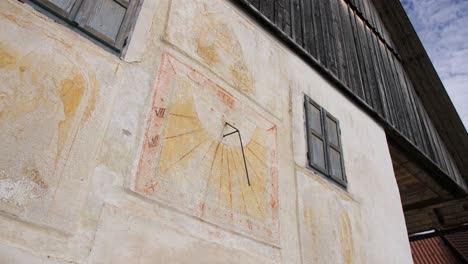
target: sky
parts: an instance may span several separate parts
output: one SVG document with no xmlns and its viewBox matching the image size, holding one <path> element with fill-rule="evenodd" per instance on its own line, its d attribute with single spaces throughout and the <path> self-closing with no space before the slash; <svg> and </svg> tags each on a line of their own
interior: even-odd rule
<svg viewBox="0 0 468 264">
<path fill-rule="evenodd" d="M 428 54 L 434 65 L 466 128 L 468 129 L 468 0 L 401 0 L 402 3 Z"/>
</svg>

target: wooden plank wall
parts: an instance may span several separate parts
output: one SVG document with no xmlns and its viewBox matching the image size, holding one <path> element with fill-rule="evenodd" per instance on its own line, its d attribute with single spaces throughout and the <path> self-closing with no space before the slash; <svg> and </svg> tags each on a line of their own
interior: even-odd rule
<svg viewBox="0 0 468 264">
<path fill-rule="evenodd" d="M 418 96 L 408 75 L 403 66 L 390 36 L 372 3 L 372 0 L 242 0 L 248 2 L 286 35 L 300 46 L 360 98 L 391 126 L 414 145 L 428 158 L 460 186 L 465 187 L 464 181 L 451 156 L 429 117 Z"/>
</svg>

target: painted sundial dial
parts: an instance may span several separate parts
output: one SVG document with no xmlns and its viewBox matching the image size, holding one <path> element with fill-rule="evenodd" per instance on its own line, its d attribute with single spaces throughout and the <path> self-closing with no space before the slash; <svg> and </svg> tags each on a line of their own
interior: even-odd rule
<svg viewBox="0 0 468 264">
<path fill-rule="evenodd" d="M 206 221 L 266 242 L 278 244 L 278 206 L 277 131 L 276 126 L 243 102 L 193 69 L 180 62 L 168 53 L 164 53 L 159 72 L 151 112 L 149 117 L 134 186 L 135 191 L 189 213 Z"/>
</svg>

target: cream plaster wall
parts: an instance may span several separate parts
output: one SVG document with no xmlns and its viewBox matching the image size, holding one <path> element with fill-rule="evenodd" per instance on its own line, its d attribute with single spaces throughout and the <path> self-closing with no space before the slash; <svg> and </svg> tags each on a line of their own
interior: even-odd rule
<svg viewBox="0 0 468 264">
<path fill-rule="evenodd" d="M 0 189 L 0 263 L 336 263 L 412 263 L 400 200 L 383 129 L 322 78 L 227 1 L 205 0 L 145 0 L 129 45 L 122 60 L 73 31 L 53 21 L 27 5 L 13 0 L 1 0 L 0 6 Z M 276 127 L 277 137 L 275 148 L 277 164 L 266 163 L 270 170 L 277 170 L 277 203 L 270 206 L 278 209 L 278 226 L 270 227 L 279 237 L 270 240 L 242 234 L 233 222 L 221 224 L 133 190 L 145 138 L 145 132 L 154 94 L 158 92 L 158 77 L 165 74 L 160 66 L 161 54 L 169 54 L 201 76 L 242 102 L 244 106 L 237 114 L 256 112 Z M 319 176 L 306 169 L 303 103 L 304 93 L 310 96 L 340 120 L 345 163 L 349 184 L 347 192 Z"/>
<path fill-rule="evenodd" d="M 297 70 L 290 73 L 292 108 L 292 130 L 296 171 L 298 182 L 299 217 L 301 233 L 314 238 L 301 244 L 306 262 L 315 260 L 319 263 L 348 263 L 347 258 L 353 263 L 412 263 L 402 208 L 384 130 L 344 96 L 335 89 L 331 89 L 330 84 L 296 58 L 291 57 L 289 68 Z M 344 160 L 348 182 L 347 192 L 306 168 L 306 144 L 304 127 L 305 119 L 303 106 L 305 93 L 340 121 Z M 307 230 L 312 226 L 329 226 L 331 221 L 333 226 L 317 232 Z M 328 253 L 315 255 L 313 251 Z M 306 253 L 312 248 L 313 252 Z M 347 255 L 348 250 L 352 255 Z M 323 197 L 322 201 L 317 197 Z"/>
</svg>

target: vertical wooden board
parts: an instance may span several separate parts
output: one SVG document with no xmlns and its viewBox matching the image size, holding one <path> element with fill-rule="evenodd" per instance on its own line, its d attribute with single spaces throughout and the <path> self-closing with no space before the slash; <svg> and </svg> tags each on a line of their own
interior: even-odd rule
<svg viewBox="0 0 468 264">
<path fill-rule="evenodd" d="M 371 30 L 367 27 L 365 27 L 365 30 L 367 38 L 369 58 L 369 62 L 373 73 L 375 78 L 375 85 L 373 88 L 373 93 L 375 97 L 375 109 L 383 118 L 384 114 L 384 107 L 382 85 L 383 87 L 382 80 L 382 76 L 378 65 L 376 52 L 374 44 L 375 37 Z"/>
<path fill-rule="evenodd" d="M 304 45 L 306 50 L 315 58 L 317 57 L 315 41 L 314 36 L 315 32 L 313 20 L 313 14 L 312 12 L 314 1 L 310 0 L 303 0 L 302 2 L 303 18 L 302 18 L 304 30 Z"/>
<path fill-rule="evenodd" d="M 416 132 L 420 142 L 418 146 L 420 150 L 424 153 L 428 153 L 428 149 L 427 144 L 424 138 L 420 121 L 421 117 L 420 118 L 419 113 L 416 105 L 415 92 L 411 82 L 408 78 L 409 77 L 405 74 L 404 76 L 406 81 L 407 86 L 409 90 L 410 99 L 411 101 L 411 105 L 413 109 L 417 127 L 417 131 Z"/>
<path fill-rule="evenodd" d="M 387 49 L 384 43 L 377 39 L 376 40 L 376 50 L 380 67 L 383 77 L 383 84 L 384 98 L 387 105 L 388 116 L 387 119 L 394 127 L 396 118 L 397 118 L 394 111 L 395 105 L 393 101 L 393 97 L 391 93 L 391 90 L 394 86 L 390 76 L 393 73 L 389 69 L 386 62 L 387 56 Z"/>
<path fill-rule="evenodd" d="M 376 112 L 379 112 L 380 106 L 380 102 L 378 97 L 377 86 L 377 80 L 375 70 L 373 66 L 373 57 L 371 52 L 371 48 L 369 44 L 369 33 L 368 29 L 365 24 L 361 21 L 359 21 L 358 24 L 361 39 L 361 43 L 363 51 L 364 61 L 365 59 L 366 72 L 368 73 L 369 85 L 367 88 L 370 96 L 371 104 Z"/>
<path fill-rule="evenodd" d="M 379 35 L 386 41 L 380 27 L 379 22 L 379 15 L 373 4 L 371 0 L 365 0 L 368 2 L 369 14 L 371 18 L 372 24 L 374 28 L 378 35 Z"/>
<path fill-rule="evenodd" d="M 379 32 L 376 20 L 376 16 L 378 16 L 378 14 L 376 14 L 376 10 L 373 7 L 373 5 L 372 0 L 364 0 L 368 11 L 369 21 L 373 28 L 378 34 Z"/>
<path fill-rule="evenodd" d="M 326 21 L 325 5 L 324 1 L 318 0 L 319 5 L 318 6 L 320 11 L 319 22 L 321 28 L 321 32 L 320 41 L 323 44 L 319 47 L 321 48 L 320 52 L 322 65 L 327 68 L 328 62 L 328 38 L 327 40 L 328 34 L 327 30 Z"/>
<path fill-rule="evenodd" d="M 431 129 L 431 131 L 433 135 L 434 142 L 436 146 L 438 158 L 439 158 L 439 167 L 444 171 L 448 173 L 447 159 L 446 154 L 443 148 L 443 143 L 438 133 L 438 132 L 432 122 L 433 121 L 429 121 L 429 125 Z"/>
<path fill-rule="evenodd" d="M 320 20 L 322 31 L 322 35 L 323 49 L 321 50 L 321 54 L 323 54 L 323 59 L 322 64 L 328 69 L 332 72 L 336 74 L 336 73 L 337 72 L 330 68 L 333 64 L 333 59 L 332 55 L 333 49 L 331 45 L 330 35 L 329 18 L 330 14 L 328 13 L 330 12 L 327 7 L 329 1 L 319 1 L 320 16 Z"/>
<path fill-rule="evenodd" d="M 292 31 L 292 22 L 291 11 L 292 13 L 291 6 L 291 1 L 293 0 L 283 0 L 283 25 L 281 28 L 286 34 L 292 38 L 293 38 Z"/>
<path fill-rule="evenodd" d="M 356 4 L 356 9 L 358 14 L 362 16 L 363 16 L 363 11 L 362 0 L 355 0 Z"/>
<path fill-rule="evenodd" d="M 396 88 L 396 93 L 395 93 L 399 101 L 400 107 L 396 110 L 399 111 L 402 117 L 401 122 L 402 126 L 402 130 L 400 131 L 403 135 L 409 139 L 411 139 L 410 131 L 411 131 L 410 125 L 408 121 L 408 116 L 404 95 L 403 93 L 404 89 L 401 80 L 399 77 L 398 71 L 396 67 L 396 58 L 392 55 L 394 54 L 390 53 L 390 60 L 392 68 L 393 74 L 395 81 L 396 85 L 395 90 Z"/>
<path fill-rule="evenodd" d="M 274 0 L 275 3 L 274 8 L 274 18 L 273 22 L 281 29 L 283 28 L 284 16 L 284 8 L 285 10 L 284 4 L 284 0 Z"/>
<path fill-rule="evenodd" d="M 320 24 L 316 24 L 318 23 L 315 17 L 316 13 L 318 9 L 318 2 L 315 0 L 309 0 L 308 2 L 312 3 L 311 4 L 311 13 L 310 20 L 312 25 L 313 31 L 312 39 L 311 43 L 312 43 L 311 47 L 314 51 L 315 57 L 318 61 L 319 59 L 319 46 L 318 41 L 319 43 L 318 35 L 319 37 Z"/>
<path fill-rule="evenodd" d="M 441 153 L 444 160 L 445 170 L 449 176 L 453 176 L 453 172 L 451 171 L 450 164 L 450 160 L 449 162 L 450 156 L 445 147 L 445 145 L 440 135 L 438 133 L 438 141 L 441 149 Z"/>
<path fill-rule="evenodd" d="M 396 91 L 396 86 L 394 76 L 394 74 L 391 67 L 390 62 L 389 56 L 393 56 L 392 55 L 389 50 L 385 49 L 382 50 L 383 54 L 383 61 L 386 73 L 387 79 L 388 84 L 389 82 L 388 94 L 389 102 L 390 100 L 392 107 L 391 105 L 390 111 L 392 114 L 394 119 L 394 123 L 393 124 L 395 128 L 400 129 L 401 129 L 400 123 L 401 117 L 397 110 L 400 106 L 399 107 L 398 101 L 395 95 Z"/>
<path fill-rule="evenodd" d="M 269 0 L 259 0 L 259 11 L 264 15 L 272 22 L 274 23 L 275 19 L 275 8 L 276 0 L 273 1 Z"/>
<path fill-rule="evenodd" d="M 351 29 L 353 36 L 354 41 L 354 45 L 356 53 L 357 62 L 359 66 L 359 73 L 361 77 L 362 83 L 362 88 L 361 86 L 363 98 L 362 99 L 370 106 L 371 106 L 369 102 L 367 87 L 369 86 L 369 83 L 365 66 L 364 61 L 362 50 L 361 41 L 359 36 L 358 29 L 356 22 L 356 16 L 354 12 L 350 7 L 349 10 L 349 14 L 351 25 Z"/>
<path fill-rule="evenodd" d="M 361 74 L 366 77 L 364 84 L 364 88 L 365 100 L 369 106 L 374 107 L 372 98 L 373 98 L 370 87 L 374 86 L 372 74 L 370 71 L 370 69 L 367 56 L 368 56 L 366 46 L 365 35 L 363 26 L 357 15 L 353 15 L 354 25 L 353 23 L 354 29 L 355 37 L 357 41 L 357 46 L 358 56 L 360 64 Z"/>
<path fill-rule="evenodd" d="M 385 84 L 385 80 L 384 71 L 381 64 L 379 46 L 379 41 L 377 37 L 373 34 L 371 32 L 370 39 L 370 44 L 372 48 L 372 51 L 374 60 L 374 66 L 376 71 L 379 96 L 382 109 L 382 116 L 386 119 L 390 118 L 389 117 L 388 106 L 386 100 Z"/>
<path fill-rule="evenodd" d="M 282 28 L 285 33 L 289 36 L 292 37 L 293 32 L 292 23 L 292 16 L 291 1 L 293 0 L 284 0 L 284 3 L 285 7 L 283 15 L 284 19 L 283 28 Z M 300 0 L 298 1 L 302 1 L 304 0 Z M 302 12 L 302 10 L 299 11 Z"/>
<path fill-rule="evenodd" d="M 384 56 L 386 56 L 386 48 L 384 44 L 378 40 L 377 41 L 377 53 L 380 67 L 383 77 L 383 82 L 384 98 L 387 106 L 388 115 L 386 118 L 389 123 L 393 125 L 394 125 L 395 121 L 395 118 L 393 109 L 394 107 L 391 95 L 389 90 L 392 88 L 388 75 L 389 74 L 388 69 L 385 64 L 385 60 Z"/>
<path fill-rule="evenodd" d="M 329 61 L 328 65 L 329 69 L 334 75 L 338 77 L 338 73 L 337 50 L 337 42 L 336 33 L 334 27 L 334 16 L 336 16 L 333 12 L 333 10 L 331 6 L 331 0 L 327 1 L 325 1 L 326 21 L 327 30 L 328 34 L 328 51 Z"/>
<path fill-rule="evenodd" d="M 313 16 L 315 28 L 315 33 L 314 38 L 317 48 L 317 58 L 319 62 L 323 65 L 325 65 L 325 57 L 326 55 L 324 51 L 324 42 L 322 25 L 321 16 L 320 3 L 323 1 L 319 0 L 311 0 L 315 3 L 312 5 L 316 8 L 313 9 Z"/>
<path fill-rule="evenodd" d="M 374 26 L 372 22 L 371 14 L 370 13 L 368 0 L 362 0 L 363 10 L 365 20 L 373 27 Z"/>
<path fill-rule="evenodd" d="M 305 47 L 303 33 L 303 20 L 302 7 L 301 9 L 302 4 L 302 0 L 291 0 L 291 15 L 292 34 L 293 38 L 296 42 L 298 44 L 302 47 Z"/>
<path fill-rule="evenodd" d="M 374 11 L 374 15 L 377 29 L 383 39 L 385 39 L 386 42 L 393 50 L 394 46 L 392 40 L 381 19 L 380 14 L 379 14 L 374 6 L 372 6 Z"/>
<path fill-rule="evenodd" d="M 431 160 L 434 161 L 436 160 L 435 155 L 435 151 L 433 145 L 431 141 L 430 135 L 428 131 L 426 122 L 422 107 L 422 103 L 421 103 L 419 98 L 417 98 L 417 104 L 418 112 L 420 116 L 420 123 L 422 128 L 423 134 L 422 134 L 424 138 L 427 145 L 428 150 L 426 153 Z"/>
<path fill-rule="evenodd" d="M 428 145 L 429 149 L 429 153 L 426 153 L 434 163 L 438 163 L 438 161 L 436 155 L 436 151 L 435 147 L 430 130 L 428 127 L 427 119 L 426 115 L 425 110 L 420 99 L 418 98 L 417 104 L 419 113 L 421 117 L 421 124 L 423 128 L 425 137 L 426 137 L 426 141 Z"/>
<path fill-rule="evenodd" d="M 274 20 L 272 20 L 277 26 L 279 28 L 284 32 L 285 32 L 286 25 L 290 24 L 291 20 L 289 15 L 290 11 L 289 0 L 274 0 L 275 5 L 274 12 Z M 289 37 L 293 36 L 290 34 L 288 34 Z"/>
<path fill-rule="evenodd" d="M 351 88 L 349 82 L 348 67 L 349 63 L 347 60 L 346 54 L 344 46 L 349 44 L 344 41 L 343 32 L 343 28 L 341 20 L 340 8 L 339 5 L 341 0 L 330 0 L 332 12 L 333 24 L 333 30 L 335 38 L 336 56 L 337 63 L 338 69 L 338 75 L 340 80 L 347 86 Z"/>
<path fill-rule="evenodd" d="M 259 9 L 259 4 L 261 0 L 248 0 L 252 6 L 254 6 L 258 11 Z"/>
<path fill-rule="evenodd" d="M 407 118 L 409 122 L 410 126 L 410 135 L 412 140 L 415 145 L 420 145 L 421 143 L 418 137 L 418 131 L 417 122 L 415 116 L 414 110 L 412 106 L 413 105 L 410 94 L 408 85 L 407 84 L 405 76 L 405 72 L 400 62 L 397 59 L 396 63 L 397 71 L 400 81 L 402 85 L 402 93 L 404 97 L 405 107 L 405 108 L 407 112 Z"/>
<path fill-rule="evenodd" d="M 405 128 L 404 127 L 404 123 L 403 119 L 405 118 L 400 110 L 402 108 L 401 101 L 399 97 L 398 88 L 398 82 L 393 65 L 392 53 L 389 51 L 387 51 L 386 61 L 388 69 L 388 76 L 390 79 L 392 84 L 391 95 L 394 103 L 394 107 L 393 110 L 395 113 L 396 117 L 395 121 L 395 126 L 399 131 L 403 132 Z"/>
<path fill-rule="evenodd" d="M 356 54 L 354 41 L 351 28 L 349 14 L 349 8 L 347 4 L 340 0 L 338 5 L 342 23 L 343 42 L 347 59 L 348 65 L 349 86 L 354 92 L 357 95 L 361 98 L 363 98 L 362 89 L 361 77 L 359 73 L 359 67 Z"/>
<path fill-rule="evenodd" d="M 361 64 L 362 60 L 361 55 L 361 48 L 359 45 L 359 39 L 357 33 L 356 24 L 354 18 L 354 14 L 350 7 L 347 7 L 348 22 L 349 28 L 349 33 L 352 41 L 350 45 L 351 52 L 353 56 L 353 61 L 354 65 L 352 70 L 355 72 L 356 76 L 355 80 L 357 85 L 356 89 L 359 89 L 359 93 L 362 100 L 366 101 L 366 92 L 365 87 L 367 84 L 367 77 L 364 70 L 362 68 Z"/>
<path fill-rule="evenodd" d="M 460 185 L 464 185 L 465 183 L 463 179 L 459 174 L 453 158 L 450 154 L 451 153 L 447 150 L 446 146 L 444 146 L 448 156 L 449 156 L 448 162 L 449 161 L 448 165 L 449 169 L 449 174 L 453 176 L 453 178 L 459 183 L 463 183 Z"/>
<path fill-rule="evenodd" d="M 374 13 L 373 11 L 376 27 L 377 31 L 378 31 L 382 38 L 386 40 L 387 44 L 389 44 L 391 43 L 391 39 L 387 33 L 387 32 L 383 24 L 379 14 L 375 8 L 373 5 L 373 7 Z"/>
<path fill-rule="evenodd" d="M 443 158 L 441 155 L 441 151 L 438 140 L 437 139 L 437 132 L 432 124 L 432 123 L 428 114 L 427 111 L 424 111 L 426 123 L 427 125 L 431 140 L 433 144 L 435 152 L 436 164 L 438 164 L 440 168 L 442 165 L 444 163 Z"/>
</svg>

